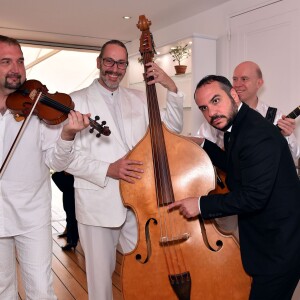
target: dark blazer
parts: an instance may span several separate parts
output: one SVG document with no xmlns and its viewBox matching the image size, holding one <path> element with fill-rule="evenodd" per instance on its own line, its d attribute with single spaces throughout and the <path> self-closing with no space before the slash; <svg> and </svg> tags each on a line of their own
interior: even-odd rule
<svg viewBox="0 0 300 300">
<path fill-rule="evenodd" d="M 251 275 L 281 274 L 300 264 L 300 184 L 292 157 L 286 140 L 275 126 L 266 120 L 257 112 L 243 103 L 233 123 L 228 149 L 226 153 L 211 142 L 206 140 L 204 144 L 204 149 L 209 155 L 213 164 L 227 172 L 227 184 L 231 193 L 220 195 L 202 196 L 200 203 L 201 213 L 204 219 L 219 217 L 236 214 L 238 215 L 241 253 L 245 270 Z"/>
</svg>

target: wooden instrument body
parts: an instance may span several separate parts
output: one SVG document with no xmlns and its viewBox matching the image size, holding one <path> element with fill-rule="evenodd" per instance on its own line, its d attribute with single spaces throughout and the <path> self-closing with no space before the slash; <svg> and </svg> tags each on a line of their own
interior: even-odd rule
<svg viewBox="0 0 300 300">
<path fill-rule="evenodd" d="M 176 210 L 168 213 L 166 206 L 158 207 L 157 194 L 153 169 L 153 161 L 150 134 L 148 130 L 145 136 L 129 154 L 128 159 L 141 160 L 143 164 L 144 173 L 141 180 L 137 180 L 135 184 L 131 184 L 121 181 L 120 188 L 124 205 L 130 207 L 136 215 L 138 224 L 138 240 L 136 248 L 130 253 L 124 255 L 121 275 L 123 296 L 124 300 L 145 299 L 178 299 L 170 284 L 168 274 L 173 273 L 180 273 L 181 266 L 191 273 L 191 300 L 201 299 L 210 300 L 220 299 L 245 300 L 249 298 L 251 279 L 245 272 L 242 266 L 238 242 L 231 236 L 225 235 L 219 232 L 212 221 L 204 221 L 208 239 L 213 248 L 217 250 L 216 241 L 222 241 L 223 245 L 219 251 L 213 251 L 205 245 L 203 235 L 198 218 L 187 220 Z M 207 154 L 199 146 L 187 139 L 170 132 L 163 125 L 163 131 L 168 159 L 175 201 L 188 197 L 193 197 L 207 194 L 215 188 L 215 173 L 214 168 Z M 170 228 L 176 232 L 174 236 L 189 236 L 169 245 L 162 245 L 162 236 L 168 236 Z M 149 230 L 149 238 L 145 237 Z M 174 270 L 170 270 L 170 266 L 174 267 Z"/>
</svg>

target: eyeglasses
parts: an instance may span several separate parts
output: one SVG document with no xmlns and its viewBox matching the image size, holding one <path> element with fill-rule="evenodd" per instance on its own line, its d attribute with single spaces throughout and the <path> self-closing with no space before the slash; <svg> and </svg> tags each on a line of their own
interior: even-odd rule
<svg viewBox="0 0 300 300">
<path fill-rule="evenodd" d="M 111 67 L 112 67 L 116 64 L 117 64 L 117 68 L 120 69 L 125 70 L 127 68 L 128 64 L 128 62 L 127 61 L 119 60 L 121 61 L 116 61 L 111 58 L 102 58 L 104 66 Z"/>
</svg>

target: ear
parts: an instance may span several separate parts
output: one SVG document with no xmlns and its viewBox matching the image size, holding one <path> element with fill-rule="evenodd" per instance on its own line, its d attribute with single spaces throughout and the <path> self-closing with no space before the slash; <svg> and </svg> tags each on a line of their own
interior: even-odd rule
<svg viewBox="0 0 300 300">
<path fill-rule="evenodd" d="M 96 60 L 97 64 L 97 68 L 100 69 L 101 64 L 101 60 L 99 56 L 98 56 Z"/>
<path fill-rule="evenodd" d="M 241 102 L 237 93 L 235 89 L 233 87 L 230 92 L 231 95 L 237 105 L 239 105 Z"/>
<path fill-rule="evenodd" d="M 263 85 L 264 81 L 262 78 L 259 78 L 257 81 L 257 87 L 258 89 Z"/>
</svg>

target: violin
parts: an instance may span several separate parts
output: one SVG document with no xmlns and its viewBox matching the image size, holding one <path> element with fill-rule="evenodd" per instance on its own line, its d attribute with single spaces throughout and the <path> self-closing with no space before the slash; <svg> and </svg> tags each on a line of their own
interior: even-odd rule
<svg viewBox="0 0 300 300">
<path fill-rule="evenodd" d="M 26 80 L 19 89 L 9 95 L 6 100 L 6 106 L 14 115 L 16 121 L 20 121 L 26 118 L 30 114 L 32 109 L 34 108 L 33 114 L 37 115 L 44 122 L 49 125 L 56 125 L 61 123 L 66 120 L 71 110 L 74 110 L 74 103 L 69 95 L 62 93 L 49 94 L 47 87 L 37 80 Z M 97 115 L 94 120 L 89 118 L 91 128 L 89 133 L 93 133 L 95 129 L 99 133 L 95 134 L 98 138 L 102 135 L 109 136 L 111 132 L 108 126 L 105 126 L 107 121 L 102 121 L 100 125 L 97 121 L 100 119 Z"/>
</svg>

